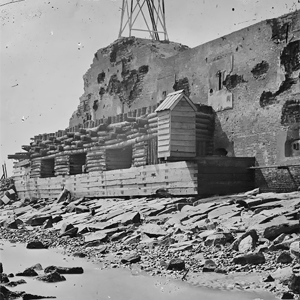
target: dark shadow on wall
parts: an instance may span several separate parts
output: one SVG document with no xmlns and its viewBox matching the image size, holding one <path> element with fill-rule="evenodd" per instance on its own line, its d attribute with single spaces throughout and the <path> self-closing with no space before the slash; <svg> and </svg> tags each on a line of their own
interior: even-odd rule
<svg viewBox="0 0 300 300">
<path fill-rule="evenodd" d="M 226 133 L 222 128 L 222 125 L 220 121 L 216 112 L 214 112 L 215 125 L 214 140 L 214 155 L 222 156 L 235 157 L 234 146 L 234 142 L 229 140 L 229 139 Z"/>
<path fill-rule="evenodd" d="M 270 188 L 266 179 L 265 175 L 263 171 L 265 169 L 255 169 L 254 175 L 255 179 L 255 187 L 260 189 L 260 192 L 269 192 L 270 190 Z M 256 158 L 255 160 L 255 167 L 259 167 L 260 166 Z"/>
</svg>

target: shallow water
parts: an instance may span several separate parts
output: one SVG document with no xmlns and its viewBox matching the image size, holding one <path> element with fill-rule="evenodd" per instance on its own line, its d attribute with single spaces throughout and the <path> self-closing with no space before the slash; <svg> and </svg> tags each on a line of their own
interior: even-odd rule
<svg viewBox="0 0 300 300">
<path fill-rule="evenodd" d="M 58 300 L 100 300 L 104 299 L 117 300 L 180 300 L 184 299 L 195 300 L 219 300 L 220 296 L 224 300 L 250 300 L 259 299 L 270 300 L 277 299 L 273 296 L 268 294 L 264 295 L 252 292 L 234 292 L 214 290 L 204 288 L 194 287 L 182 282 L 159 277 L 152 277 L 145 274 L 133 275 L 130 270 L 120 269 L 109 269 L 101 270 L 101 264 L 94 264 L 83 259 L 66 256 L 53 249 L 44 249 L 40 250 L 32 249 L 26 249 L 25 245 L 21 244 L 12 244 L 2 241 L 0 242 L 0 260 L 3 264 L 4 273 L 16 273 L 39 262 L 44 268 L 51 265 L 70 267 L 83 267 L 85 274 L 68 275 L 64 275 L 67 280 L 63 282 L 53 283 L 47 283 L 41 282 L 29 277 L 18 277 L 10 278 L 11 282 L 22 278 L 26 280 L 27 284 L 23 284 L 10 289 L 16 291 L 26 291 L 27 293 L 36 294 L 47 296 L 56 296 Z"/>
</svg>

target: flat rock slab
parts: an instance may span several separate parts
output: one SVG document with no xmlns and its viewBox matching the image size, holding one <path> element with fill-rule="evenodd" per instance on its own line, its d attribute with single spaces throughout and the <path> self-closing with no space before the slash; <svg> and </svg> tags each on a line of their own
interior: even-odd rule
<svg viewBox="0 0 300 300">
<path fill-rule="evenodd" d="M 300 241 L 294 241 L 296 242 L 292 242 L 290 245 L 290 250 L 291 254 L 297 257 L 298 258 L 300 258 Z"/>
<path fill-rule="evenodd" d="M 150 237 L 155 237 L 162 236 L 166 235 L 166 231 L 160 226 L 155 224 L 145 224 L 140 227 L 140 229 L 141 231 L 146 234 Z"/>
<path fill-rule="evenodd" d="M 60 235 L 59 237 L 69 236 L 70 237 L 75 237 L 77 235 L 78 229 L 79 228 L 76 227 L 72 228 L 68 230 L 61 234 Z"/>
<path fill-rule="evenodd" d="M 52 216 L 48 214 L 46 215 L 41 215 L 35 216 L 28 220 L 27 221 L 26 223 L 29 225 L 34 226 L 39 226 L 43 225 L 44 222 L 49 219 L 52 219 Z"/>
<path fill-rule="evenodd" d="M 183 241 L 185 242 L 181 242 L 173 244 L 170 245 L 169 250 L 171 252 L 181 251 L 190 250 L 193 248 L 193 241 Z"/>
<path fill-rule="evenodd" d="M 240 211 L 241 209 L 236 207 L 235 205 L 226 205 L 228 206 L 223 206 L 215 209 L 208 213 L 208 218 L 211 219 L 224 218 L 225 215 L 230 214 L 234 214 Z"/>
<path fill-rule="evenodd" d="M 137 254 L 134 254 L 126 256 L 121 259 L 121 262 L 125 264 L 128 263 L 130 264 L 139 262 L 141 260 L 141 256 Z"/>
<path fill-rule="evenodd" d="M 101 231 L 97 231 L 97 232 L 85 234 L 84 237 L 85 243 L 91 242 L 94 241 L 105 241 L 107 237 L 107 234 L 106 233 Z"/>
<path fill-rule="evenodd" d="M 37 295 L 26 293 L 25 292 L 22 296 L 22 299 L 25 300 L 41 299 L 53 299 L 57 297 L 53 296 L 45 296 Z"/>
</svg>

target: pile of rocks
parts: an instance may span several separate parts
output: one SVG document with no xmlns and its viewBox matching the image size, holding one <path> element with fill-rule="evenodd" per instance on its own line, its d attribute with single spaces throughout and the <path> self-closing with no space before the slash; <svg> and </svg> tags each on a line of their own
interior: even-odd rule
<svg viewBox="0 0 300 300">
<path fill-rule="evenodd" d="M 165 198 L 145 198 L 125 200 L 121 199 L 69 199 L 63 202 L 52 200 L 18 201 L 3 210 L 0 217 L 1 235 L 8 240 L 28 243 L 28 247 L 63 247 L 69 253 L 81 257 L 86 257 L 103 262 L 103 267 L 115 267 L 126 266 L 137 272 L 144 270 L 153 275 L 165 275 L 183 279 L 194 284 L 233 289 L 254 289 L 263 288 L 285 299 L 294 299 L 295 295 L 300 294 L 300 224 L 299 220 L 300 206 L 300 192 L 286 193 L 258 193 L 257 189 L 243 194 L 202 199 L 169 197 Z"/>
<path fill-rule="evenodd" d="M 16 280 L 11 280 L 16 276 L 28 277 L 32 277 L 38 280 L 50 283 L 64 281 L 67 279 L 61 274 L 82 274 L 84 270 L 80 267 L 69 267 L 50 266 L 44 269 L 39 263 L 26 269 L 23 271 L 15 274 L 11 273 L 9 274 L 3 273 L 3 265 L 4 264 L 0 263 L 0 299 L 5 300 L 20 298 L 22 297 L 23 300 L 37 299 L 56 298 L 55 296 L 45 296 L 29 294 L 24 291 L 13 291 L 7 288 L 10 287 L 15 287 L 22 284 L 26 284 L 26 281 L 24 279 Z"/>
</svg>

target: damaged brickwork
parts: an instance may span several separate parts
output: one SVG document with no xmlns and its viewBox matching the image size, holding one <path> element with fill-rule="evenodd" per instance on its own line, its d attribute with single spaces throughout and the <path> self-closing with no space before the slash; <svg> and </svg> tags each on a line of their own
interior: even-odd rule
<svg viewBox="0 0 300 300">
<path fill-rule="evenodd" d="M 276 92 L 264 91 L 263 92 L 260 98 L 260 103 L 261 107 L 263 107 L 276 103 L 276 97 L 286 91 L 290 89 L 293 85 L 298 83 L 300 77 L 293 77 L 293 72 L 300 70 L 300 41 L 295 41 L 290 43 L 284 48 L 282 53 L 280 57 L 280 64 L 284 67 L 285 71 L 285 80 L 281 84 L 279 88 Z"/>
<path fill-rule="evenodd" d="M 178 53 L 182 53 L 190 48 L 186 46 L 171 42 L 150 41 L 133 37 L 119 39 L 108 46 L 97 51 L 94 56 L 93 62 L 90 68 L 83 77 L 84 83 L 84 93 L 80 98 L 80 104 L 70 120 L 70 126 L 75 126 L 87 120 L 86 114 L 91 115 L 93 120 L 128 112 L 132 109 L 136 109 L 157 104 L 157 98 L 155 93 L 158 74 L 164 66 L 161 60 L 172 56 Z M 86 110 L 81 109 L 85 106 Z"/>
<path fill-rule="evenodd" d="M 300 12 L 296 11 L 281 17 L 261 22 L 191 49 L 175 43 L 164 43 L 133 38 L 122 39 L 97 52 L 90 68 L 84 76 L 84 94 L 80 99 L 81 110 L 72 116 L 70 126 L 76 125 L 93 110 L 94 101 L 98 100 L 98 107 L 92 118 L 101 118 L 129 112 L 156 104 L 163 100 L 168 93 L 182 89 L 197 104 L 210 105 L 214 108 L 218 123 L 215 127 L 214 138 L 215 148 L 226 149 L 227 156 L 248 157 L 255 157 L 257 166 L 291 165 L 299 163 L 296 156 L 284 156 L 284 149 L 289 130 L 299 121 L 300 79 Z M 274 168 L 261 170 L 261 177 L 257 176 L 257 183 L 264 191 L 294 189 L 296 185 L 287 171 Z M 291 172 L 294 178 L 300 178 L 299 168 L 292 168 Z M 88 103 L 83 114 L 82 109 L 84 101 Z"/>
<path fill-rule="evenodd" d="M 136 70 L 129 70 L 122 72 L 122 81 L 119 80 L 117 74 L 114 74 L 110 77 L 106 92 L 112 95 L 118 95 L 121 102 L 125 104 L 130 108 L 133 101 L 137 99 L 142 91 L 143 84 L 143 80 L 144 76 L 148 73 L 149 67 L 145 65 Z"/>
<path fill-rule="evenodd" d="M 291 23 L 287 20 L 283 19 L 270 19 L 272 20 L 267 20 L 267 24 L 271 25 L 272 33 L 271 39 L 276 43 L 279 43 L 283 41 L 287 41 L 290 27 L 291 27 Z"/>
<path fill-rule="evenodd" d="M 284 104 L 282 108 L 281 123 L 283 125 L 299 124 L 300 122 L 300 100 L 287 100 Z"/>
<path fill-rule="evenodd" d="M 244 83 L 248 82 L 244 80 L 243 75 L 231 74 L 233 75 L 227 75 L 224 81 L 223 80 L 223 85 L 225 86 L 227 90 L 231 90 L 237 87 L 237 85 L 242 84 L 240 83 Z"/>
<path fill-rule="evenodd" d="M 187 77 L 186 77 L 176 80 L 173 86 L 174 91 L 183 90 L 184 90 L 184 93 L 188 96 L 190 96 L 190 88 L 189 81 Z"/>
<path fill-rule="evenodd" d="M 255 79 L 264 79 L 269 69 L 269 65 L 268 62 L 264 61 L 263 61 L 260 63 L 256 64 L 254 68 L 251 71 L 252 74 Z"/>
</svg>

